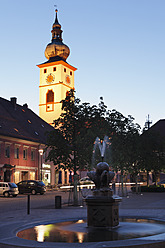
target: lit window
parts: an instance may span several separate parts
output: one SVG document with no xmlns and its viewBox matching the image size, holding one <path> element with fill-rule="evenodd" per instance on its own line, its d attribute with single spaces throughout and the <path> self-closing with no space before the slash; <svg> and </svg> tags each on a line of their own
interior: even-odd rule
<svg viewBox="0 0 165 248">
<path fill-rule="evenodd" d="M 15 131 L 18 132 L 18 129 L 14 128 Z"/>
<path fill-rule="evenodd" d="M 27 160 L 27 148 L 24 148 L 23 151 L 23 159 L 26 160 Z"/>
<path fill-rule="evenodd" d="M 10 145 L 5 145 L 5 156 L 6 158 L 10 158 Z"/>
<path fill-rule="evenodd" d="M 64 68 L 64 72 L 66 72 L 66 68 Z"/>
<path fill-rule="evenodd" d="M 30 122 L 32 121 L 28 120 L 29 123 L 32 123 Z"/>
<path fill-rule="evenodd" d="M 15 147 L 14 152 L 14 157 L 15 159 L 19 159 L 19 147 Z"/>
<path fill-rule="evenodd" d="M 47 73 L 47 69 L 44 69 L 44 73 Z"/>
<path fill-rule="evenodd" d="M 56 67 L 53 67 L 53 71 L 56 71 Z"/>
</svg>

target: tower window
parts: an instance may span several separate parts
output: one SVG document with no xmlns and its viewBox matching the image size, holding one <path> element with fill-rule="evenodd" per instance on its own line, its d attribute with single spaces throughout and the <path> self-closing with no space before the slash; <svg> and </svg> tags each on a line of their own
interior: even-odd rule
<svg viewBox="0 0 165 248">
<path fill-rule="evenodd" d="M 64 68 L 64 72 L 66 72 L 66 68 Z"/>
<path fill-rule="evenodd" d="M 53 71 L 56 71 L 56 67 L 53 67 Z"/>
<path fill-rule="evenodd" d="M 49 90 L 46 96 L 46 102 L 49 103 L 54 102 L 54 92 L 51 90 Z"/>
<path fill-rule="evenodd" d="M 72 76 L 72 71 L 70 71 L 70 75 Z"/>
<path fill-rule="evenodd" d="M 47 73 L 47 69 L 44 69 L 44 73 Z"/>
<path fill-rule="evenodd" d="M 66 97 L 70 96 L 69 95 L 69 91 L 66 92 Z"/>
</svg>

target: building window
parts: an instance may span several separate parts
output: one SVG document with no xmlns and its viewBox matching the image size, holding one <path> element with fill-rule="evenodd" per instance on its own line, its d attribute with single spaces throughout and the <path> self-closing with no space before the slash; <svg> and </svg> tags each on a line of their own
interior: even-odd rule
<svg viewBox="0 0 165 248">
<path fill-rule="evenodd" d="M 10 158 L 10 145 L 5 145 L 5 156 L 6 158 Z"/>
<path fill-rule="evenodd" d="M 66 72 L 66 68 L 64 68 L 64 72 Z"/>
<path fill-rule="evenodd" d="M 35 159 L 35 150 L 31 150 L 31 160 L 34 161 Z"/>
<path fill-rule="evenodd" d="M 44 73 L 47 73 L 47 69 L 44 69 Z"/>
<path fill-rule="evenodd" d="M 27 148 L 23 148 L 23 159 L 26 160 L 27 160 Z"/>
<path fill-rule="evenodd" d="M 19 147 L 15 147 L 14 152 L 14 157 L 15 159 L 19 159 Z"/>
<path fill-rule="evenodd" d="M 56 67 L 53 67 L 53 71 L 56 71 Z"/>
<path fill-rule="evenodd" d="M 72 76 L 72 71 L 70 71 L 70 75 Z"/>
<path fill-rule="evenodd" d="M 46 101 L 47 103 L 51 103 L 54 102 L 54 92 L 51 90 L 49 90 L 46 96 Z"/>
<path fill-rule="evenodd" d="M 67 171 L 65 171 L 65 184 L 67 184 Z"/>
<path fill-rule="evenodd" d="M 43 159 L 46 159 L 47 156 L 46 151 L 43 151 Z"/>
</svg>

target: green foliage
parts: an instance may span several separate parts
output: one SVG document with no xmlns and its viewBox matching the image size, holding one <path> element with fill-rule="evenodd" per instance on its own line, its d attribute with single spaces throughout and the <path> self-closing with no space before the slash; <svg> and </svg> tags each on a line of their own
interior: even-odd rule
<svg viewBox="0 0 165 248">
<path fill-rule="evenodd" d="M 79 99 L 75 98 L 75 93 L 72 89 L 67 95 L 65 100 L 62 101 L 62 111 L 61 117 L 54 121 L 55 125 L 55 130 L 48 134 L 47 149 L 48 147 L 50 151 L 47 157 L 47 160 L 51 161 L 60 168 L 67 169 L 72 169 L 75 173 L 79 169 L 90 168 L 91 164 L 92 156 L 93 144 L 95 139 L 97 135 L 104 136 L 106 131 L 108 131 L 108 124 L 104 117 L 106 111 L 106 107 L 102 101 L 99 104 L 99 108 L 95 105 L 92 106 L 88 103 L 83 103 L 81 104 Z"/>
<path fill-rule="evenodd" d="M 80 99 L 76 98 L 74 90 L 71 90 L 67 95 L 65 100 L 62 101 L 62 112 L 61 117 L 54 121 L 55 126 L 55 130 L 48 134 L 48 144 L 47 148 L 50 150 L 48 155 L 47 160 L 51 161 L 60 168 L 67 169 L 74 169 L 75 174 L 78 169 L 82 169 L 86 168 L 90 170 L 94 143 L 96 136 L 103 140 L 105 135 L 111 138 L 112 147 L 111 148 L 113 156 L 107 156 L 107 162 L 117 170 L 129 170 L 132 164 L 136 162 L 137 146 L 136 141 L 139 134 L 139 130 L 140 128 L 138 124 L 134 124 L 134 118 L 131 116 L 125 117 L 120 113 L 113 109 L 112 111 L 108 110 L 101 96 L 98 106 L 94 105 L 92 106 L 88 103 L 81 103 Z M 98 163 L 101 158 L 99 151 L 96 159 Z"/>
</svg>

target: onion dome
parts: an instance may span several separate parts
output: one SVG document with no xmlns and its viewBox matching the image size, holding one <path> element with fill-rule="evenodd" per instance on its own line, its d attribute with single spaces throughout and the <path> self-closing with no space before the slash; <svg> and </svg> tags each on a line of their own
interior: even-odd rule
<svg viewBox="0 0 165 248">
<path fill-rule="evenodd" d="M 70 53 L 70 51 L 69 47 L 62 42 L 62 33 L 61 26 L 58 21 L 57 14 L 58 10 L 57 9 L 55 10 L 56 14 L 55 21 L 52 27 L 52 32 L 51 30 L 52 35 L 52 39 L 51 43 L 48 44 L 45 50 L 45 56 L 48 60 L 55 61 L 62 60 L 66 61 L 66 60 Z"/>
</svg>

